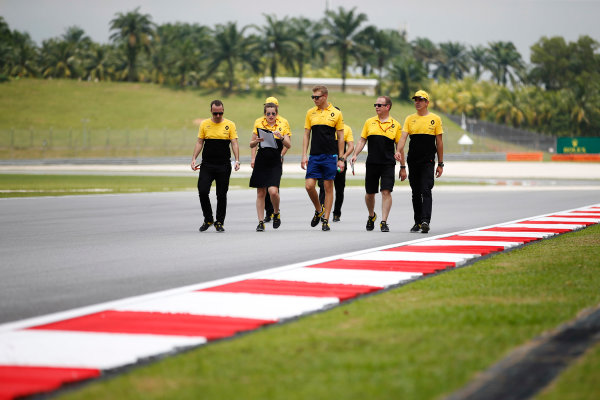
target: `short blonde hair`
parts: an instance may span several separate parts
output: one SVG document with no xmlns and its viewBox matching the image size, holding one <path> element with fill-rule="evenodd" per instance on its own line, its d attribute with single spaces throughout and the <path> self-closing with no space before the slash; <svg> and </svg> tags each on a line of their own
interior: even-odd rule
<svg viewBox="0 0 600 400">
<path fill-rule="evenodd" d="M 322 85 L 317 85 L 312 88 L 312 92 L 320 91 L 322 95 L 328 95 L 328 90 L 326 86 Z"/>
</svg>

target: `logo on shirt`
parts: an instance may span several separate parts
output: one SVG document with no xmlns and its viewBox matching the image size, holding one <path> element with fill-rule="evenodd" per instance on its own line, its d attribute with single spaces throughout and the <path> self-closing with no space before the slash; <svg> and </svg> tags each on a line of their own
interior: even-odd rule
<svg viewBox="0 0 600 400">
<path fill-rule="evenodd" d="M 432 119 L 430 123 L 432 124 L 430 125 L 432 125 L 436 124 L 435 123 L 434 119 L 433 121 Z"/>
<path fill-rule="evenodd" d="M 225 130 L 229 130 L 229 126 L 225 126 Z M 433 121 L 432 120 L 432 122 L 433 122 Z"/>
</svg>

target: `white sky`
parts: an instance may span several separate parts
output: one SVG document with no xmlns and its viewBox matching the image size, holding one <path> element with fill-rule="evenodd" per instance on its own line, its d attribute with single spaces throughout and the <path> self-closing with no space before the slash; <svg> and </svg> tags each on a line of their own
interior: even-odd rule
<svg viewBox="0 0 600 400">
<path fill-rule="evenodd" d="M 273 14 L 280 18 L 286 16 L 304 16 L 312 20 L 322 18 L 327 5 L 335 10 L 342 5 L 346 10 L 357 6 L 357 11 L 368 15 L 368 23 L 383 28 L 408 28 L 408 40 L 423 36 L 437 43 L 451 41 L 471 45 L 485 45 L 492 41 L 512 41 L 525 60 L 529 62 L 529 48 L 543 36 L 562 36 L 568 41 L 575 41 L 581 35 L 588 35 L 600 42 L 600 0 L 390 0 L 282 0 L 270 2 L 247 0 L 20 0 L 0 0 L 0 13 L 11 28 L 29 33 L 34 41 L 40 45 L 43 40 L 62 35 L 68 27 L 76 25 L 82 28 L 94 41 L 104 43 L 109 41 L 109 22 L 118 12 L 125 13 L 140 6 L 140 12 L 151 15 L 156 24 L 180 22 L 197 23 L 211 27 L 218 23 L 237 22 L 240 27 L 253 23 L 261 25 L 266 21 L 262 13 Z"/>
</svg>

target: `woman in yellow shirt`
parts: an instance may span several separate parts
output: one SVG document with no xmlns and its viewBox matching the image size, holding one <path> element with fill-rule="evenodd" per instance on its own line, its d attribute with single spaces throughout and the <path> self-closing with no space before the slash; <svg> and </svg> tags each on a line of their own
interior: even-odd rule
<svg viewBox="0 0 600 400">
<path fill-rule="evenodd" d="M 268 191 L 274 209 L 273 228 L 277 229 L 281 223 L 279 206 L 280 198 L 278 189 L 282 173 L 281 152 L 284 146 L 289 149 L 291 145 L 289 125 L 281 123 L 278 113 L 278 106 L 273 103 L 265 103 L 264 108 L 264 116 L 256 119 L 250 144 L 250 148 L 259 147 L 255 160 L 249 186 L 257 188 L 257 198 L 256 202 L 257 214 L 259 222 L 256 231 L 260 232 L 264 231 L 264 212 L 265 198 Z"/>
</svg>

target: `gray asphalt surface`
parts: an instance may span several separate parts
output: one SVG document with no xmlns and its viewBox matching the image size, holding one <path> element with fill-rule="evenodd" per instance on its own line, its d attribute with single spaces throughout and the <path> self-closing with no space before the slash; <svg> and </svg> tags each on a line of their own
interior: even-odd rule
<svg viewBox="0 0 600 400">
<path fill-rule="evenodd" d="M 185 192 L 8 199 L 0 199 L 0 323 L 12 321 L 152 292 L 169 289 L 324 257 L 422 238 L 427 235 L 407 233 L 413 221 L 408 183 L 402 183 L 394 192 L 394 203 L 389 221 L 391 233 L 365 232 L 366 214 L 363 188 L 347 188 L 341 223 L 331 223 L 332 231 L 324 232 L 309 225 L 313 210 L 304 189 L 282 189 L 282 225 L 276 232 L 269 224 L 265 233 L 256 233 L 255 191 L 251 190 L 230 190 L 225 233 L 219 234 L 213 229 L 203 233 L 198 232 L 202 217 L 196 191 Z M 484 226 L 592 204 L 600 202 L 600 187 L 536 188 L 517 187 L 439 186 L 434 189 L 434 209 L 431 236 Z M 376 209 L 379 215 L 380 199 L 378 195 Z"/>
</svg>

